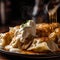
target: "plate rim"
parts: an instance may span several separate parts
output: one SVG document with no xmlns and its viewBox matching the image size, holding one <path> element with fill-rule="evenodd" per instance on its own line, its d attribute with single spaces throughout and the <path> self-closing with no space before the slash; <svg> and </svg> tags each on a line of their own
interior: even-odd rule
<svg viewBox="0 0 60 60">
<path fill-rule="evenodd" d="M 9 55 L 18 56 L 24 57 L 27 58 L 53 58 L 60 57 L 60 52 L 56 53 L 52 53 L 48 54 L 50 53 L 46 54 L 25 54 L 17 53 L 6 51 L 2 49 L 0 49 L 0 53 Z"/>
</svg>

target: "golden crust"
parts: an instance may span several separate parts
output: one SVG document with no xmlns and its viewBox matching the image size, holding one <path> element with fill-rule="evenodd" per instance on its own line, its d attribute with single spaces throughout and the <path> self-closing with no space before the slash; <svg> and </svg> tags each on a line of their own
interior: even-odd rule
<svg viewBox="0 0 60 60">
<path fill-rule="evenodd" d="M 5 46 L 9 44 L 11 42 L 13 35 L 13 33 L 11 32 L 6 32 L 5 34 L 4 32 L 4 36 L 0 39 L 3 40 L 1 42 L 1 46 Z"/>
<path fill-rule="evenodd" d="M 37 24 L 36 27 L 36 33 L 39 37 L 43 36 L 44 37 L 48 37 L 50 33 L 52 33 L 56 28 L 60 27 L 59 24 L 60 23 L 54 23 L 50 24 L 46 23 L 41 23 L 43 24 Z"/>
</svg>

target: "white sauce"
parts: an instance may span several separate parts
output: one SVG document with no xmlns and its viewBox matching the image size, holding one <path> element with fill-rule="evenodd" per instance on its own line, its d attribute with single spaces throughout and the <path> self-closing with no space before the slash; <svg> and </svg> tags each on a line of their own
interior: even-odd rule
<svg viewBox="0 0 60 60">
<path fill-rule="evenodd" d="M 30 35 L 36 36 L 36 25 L 34 21 L 33 20 L 29 20 L 26 24 L 23 25 L 25 26 L 21 26 L 21 28 L 16 30 L 14 36 L 15 34 L 17 41 L 19 38 L 20 42 L 24 42 L 26 38 Z"/>
</svg>

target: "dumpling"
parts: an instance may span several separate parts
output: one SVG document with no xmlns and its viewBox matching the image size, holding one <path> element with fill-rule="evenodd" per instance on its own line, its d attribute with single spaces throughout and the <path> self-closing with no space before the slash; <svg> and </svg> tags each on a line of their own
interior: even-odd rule
<svg viewBox="0 0 60 60">
<path fill-rule="evenodd" d="M 42 42 L 41 42 L 40 38 L 38 41 L 38 39 L 34 39 L 33 43 L 31 45 L 27 50 L 29 50 L 37 52 L 41 52 L 52 51 L 57 51 L 58 47 L 57 44 L 56 44 L 52 41 L 50 40 Z"/>
<path fill-rule="evenodd" d="M 0 36 L 0 46 L 4 46 L 3 47 L 7 45 L 11 42 L 13 36 L 12 32 L 9 32 L 5 33 L 1 33 Z"/>
<path fill-rule="evenodd" d="M 56 28 L 54 32 L 53 32 L 48 36 L 50 40 L 52 40 L 57 43 L 59 43 L 60 41 L 60 28 Z"/>
</svg>

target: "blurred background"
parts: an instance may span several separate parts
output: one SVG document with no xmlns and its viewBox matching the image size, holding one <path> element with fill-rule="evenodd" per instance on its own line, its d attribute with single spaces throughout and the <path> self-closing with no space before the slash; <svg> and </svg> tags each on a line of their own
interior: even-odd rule
<svg viewBox="0 0 60 60">
<path fill-rule="evenodd" d="M 50 20 L 54 19 L 54 17 L 56 17 L 55 19 L 57 18 L 57 22 L 60 22 L 60 0 L 39 0 L 40 2 L 39 3 L 37 2 L 38 0 L 0 0 L 0 30 L 2 32 L 1 28 L 2 29 L 3 26 L 6 29 L 5 26 L 15 26 L 15 25 L 18 25 L 26 21 L 26 20 L 32 19 L 33 16 L 33 19 L 35 19 L 35 21 L 39 15 L 39 17 L 46 18 L 46 20 L 48 20 L 49 22 L 52 22 Z M 38 9 L 34 9 L 35 6 L 38 7 Z M 42 11 L 40 11 L 43 8 L 44 8 Z M 33 13 L 36 13 L 35 15 Z M 54 15 L 54 13 L 57 13 Z M 43 13 L 44 11 L 45 13 Z M 41 7 L 43 7 L 41 8 Z M 37 12 L 39 12 L 37 13 Z M 38 3 L 38 4 L 37 3 Z M 37 5 L 37 6 L 36 5 Z M 57 6 L 57 7 L 56 6 Z M 55 7 L 56 7 L 56 8 Z M 39 10 L 40 9 L 40 10 Z M 42 13 L 41 12 L 42 12 Z M 54 12 L 54 13 L 53 12 Z M 53 15 L 53 16 L 52 15 Z M 43 16 L 43 17 L 42 16 Z M 39 19 L 39 18 L 38 18 Z M 56 21 L 55 22 L 56 22 Z"/>
</svg>

